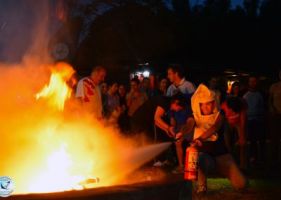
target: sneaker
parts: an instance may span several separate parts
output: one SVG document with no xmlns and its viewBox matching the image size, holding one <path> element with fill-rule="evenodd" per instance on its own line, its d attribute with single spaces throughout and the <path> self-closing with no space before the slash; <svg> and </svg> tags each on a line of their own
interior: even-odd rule
<svg viewBox="0 0 281 200">
<path fill-rule="evenodd" d="M 171 161 L 167 160 L 166 160 L 162 162 L 163 166 L 172 166 L 173 164 Z"/>
<path fill-rule="evenodd" d="M 175 168 L 172 172 L 174 174 L 180 174 L 184 173 L 184 166 L 179 166 Z"/>
<path fill-rule="evenodd" d="M 207 192 L 207 187 L 204 185 L 199 185 L 201 186 L 197 186 L 196 193 L 197 194 L 206 194 Z"/>
<path fill-rule="evenodd" d="M 164 164 L 160 161 L 155 161 L 157 162 L 154 162 L 153 166 L 156 167 L 162 167 L 163 165 Z"/>
</svg>

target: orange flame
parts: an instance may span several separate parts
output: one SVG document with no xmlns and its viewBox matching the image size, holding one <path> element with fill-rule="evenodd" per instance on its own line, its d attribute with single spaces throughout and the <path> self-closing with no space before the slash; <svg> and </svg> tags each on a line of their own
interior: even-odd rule
<svg viewBox="0 0 281 200">
<path fill-rule="evenodd" d="M 52 74 L 49 82 L 36 96 L 40 103 L 36 102 L 34 96 L 34 86 L 38 85 L 38 80 L 44 80 L 46 70 L 45 66 L 39 71 L 38 66 L 28 69 L 17 68 L 12 71 L 9 67 L 9 71 L 14 73 L 0 73 L 0 80 L 4 83 L 11 82 L 11 90 L 7 91 L 6 87 L 0 87 L 0 91 L 8 93 L 0 102 L 3 106 L 4 111 L 0 113 L 0 122 L 3 122 L 0 127 L 1 139 L 1 146 L 3 150 L 3 157 L 0 163 L 0 168 L 1 174 L 10 176 L 15 182 L 15 194 L 27 193 L 50 192 L 55 192 L 76 189 L 90 188 L 117 184 L 121 184 L 126 176 L 159 153 L 165 149 L 170 144 L 163 144 L 156 146 L 136 148 L 142 140 L 141 138 L 131 139 L 126 139 L 120 135 L 114 127 L 108 127 L 93 118 L 92 114 L 81 106 L 80 102 L 73 99 L 69 99 L 69 106 L 64 108 L 65 102 L 71 95 L 71 89 L 67 84 L 74 72 L 74 71 L 68 64 L 60 63 L 54 66 L 51 70 Z M 45 105 L 51 106 L 64 112 L 54 112 Z M 95 182 L 96 175 L 100 181 Z"/>
<path fill-rule="evenodd" d="M 40 92 L 36 94 L 36 99 L 44 98 L 48 100 L 49 105 L 56 108 L 61 111 L 64 109 L 64 105 L 66 100 L 70 98 L 71 94 L 71 90 L 67 84 L 66 82 L 71 78 L 74 73 L 74 72 L 73 68 L 69 65 L 65 63 L 59 63 L 53 68 L 51 68 L 52 73 L 50 78 L 49 85 L 46 85 Z"/>
<path fill-rule="evenodd" d="M 29 191 L 36 192 L 48 192 L 66 190 L 77 189 L 83 189 L 82 185 L 78 185 L 78 183 L 85 180 L 87 177 L 79 175 L 74 175 L 70 172 L 73 166 L 73 161 L 70 155 L 67 151 L 67 145 L 61 145 L 60 149 L 50 154 L 51 155 L 47 158 L 46 167 L 32 182 L 29 186 Z"/>
</svg>

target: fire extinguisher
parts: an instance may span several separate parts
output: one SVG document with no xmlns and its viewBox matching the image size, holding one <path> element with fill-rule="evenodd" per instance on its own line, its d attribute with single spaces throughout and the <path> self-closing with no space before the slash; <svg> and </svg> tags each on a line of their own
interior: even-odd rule
<svg viewBox="0 0 281 200">
<path fill-rule="evenodd" d="M 192 146 L 186 148 L 185 166 L 184 175 L 184 179 L 190 181 L 197 180 L 198 174 L 198 166 L 199 152 L 196 147 Z"/>
</svg>

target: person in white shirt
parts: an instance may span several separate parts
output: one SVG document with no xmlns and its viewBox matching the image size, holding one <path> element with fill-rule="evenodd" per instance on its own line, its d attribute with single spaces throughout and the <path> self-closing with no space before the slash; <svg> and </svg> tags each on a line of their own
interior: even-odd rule
<svg viewBox="0 0 281 200">
<path fill-rule="evenodd" d="M 102 102 L 101 91 L 99 85 L 100 83 L 104 81 L 106 74 L 106 70 L 103 66 L 98 66 L 93 68 L 91 73 L 90 76 L 82 78 L 78 83 L 77 85 L 76 94 L 75 96 L 80 99 L 84 108 L 89 112 L 94 115 L 94 117 L 101 121 L 102 117 Z"/>
<path fill-rule="evenodd" d="M 264 124 L 265 118 L 265 108 L 264 99 L 262 95 L 257 89 L 258 82 L 258 78 L 255 76 L 250 76 L 248 82 L 249 90 L 244 94 L 243 98 L 246 101 L 247 105 L 247 131 L 248 139 L 251 143 L 250 144 L 250 160 L 251 164 L 253 164 L 257 161 L 258 155 L 258 151 L 257 142 L 259 142 L 260 149 L 261 155 L 260 157 L 263 161 L 265 154 L 265 122 Z"/>
<path fill-rule="evenodd" d="M 190 95 L 194 93 L 195 89 L 194 84 L 186 80 L 185 79 L 183 75 L 183 71 L 181 67 L 178 65 L 172 65 L 168 67 L 168 78 L 172 84 L 168 87 L 166 96 L 172 96 L 179 92 L 186 95 Z"/>
</svg>

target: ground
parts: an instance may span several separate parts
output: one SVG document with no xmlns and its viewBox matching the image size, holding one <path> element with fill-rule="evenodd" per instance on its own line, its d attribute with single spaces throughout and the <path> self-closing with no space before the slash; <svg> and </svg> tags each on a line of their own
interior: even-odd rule
<svg viewBox="0 0 281 200">
<path fill-rule="evenodd" d="M 192 199 L 187 197 L 183 198 L 179 197 L 183 190 L 185 193 L 187 190 L 183 188 L 184 183 L 182 174 L 175 175 L 160 168 L 155 168 L 152 167 L 146 168 L 133 173 L 129 178 L 125 185 L 106 187 L 93 189 L 89 189 L 84 191 L 75 191 L 51 194 L 21 195 L 9 197 L 8 199 L 26 200 L 53 199 L 89 200 L 93 199 L 97 200 L 101 199 L 112 200 L 157 200 L 159 199 L 164 200 L 175 200 Z M 227 179 L 215 177 L 208 179 L 209 192 L 203 196 L 192 195 L 194 200 L 238 200 L 267 200 L 281 199 L 281 182 L 278 177 L 269 179 L 265 177 L 261 179 L 257 177 L 250 177 L 250 182 L 249 187 L 244 191 L 236 191 L 232 189 Z M 138 183 L 134 182 L 138 179 Z"/>
<path fill-rule="evenodd" d="M 209 191 L 206 196 L 201 198 L 197 198 L 195 194 L 194 199 L 199 199 L 218 200 L 216 199 L 225 200 L 254 200 L 277 199 L 281 199 L 281 182 L 277 180 L 269 180 L 263 179 L 265 180 L 257 179 L 250 179 L 250 183 L 249 188 L 244 191 L 236 191 L 232 189 L 227 179 L 217 178 L 208 179 Z"/>
</svg>

